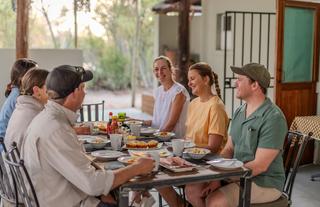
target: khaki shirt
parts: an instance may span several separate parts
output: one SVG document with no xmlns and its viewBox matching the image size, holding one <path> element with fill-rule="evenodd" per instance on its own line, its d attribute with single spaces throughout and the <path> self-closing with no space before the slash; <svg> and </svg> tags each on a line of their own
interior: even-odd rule
<svg viewBox="0 0 320 207">
<path fill-rule="evenodd" d="M 17 144 L 18 149 L 21 150 L 21 144 L 23 139 L 25 135 L 25 133 L 29 125 L 35 116 L 42 111 L 44 107 L 42 103 L 41 103 L 36 99 L 32 96 L 24 95 L 20 95 L 17 99 L 16 107 L 9 121 L 4 141 L 7 148 L 10 148 L 12 142 L 16 142 Z"/>
<path fill-rule="evenodd" d="M 259 186 L 264 187 L 275 188 L 282 192 L 285 178 L 282 155 L 281 150 L 282 152 L 285 137 L 287 132 L 287 124 L 283 113 L 276 105 L 272 103 L 270 99 L 267 97 L 263 104 L 254 112 L 248 117 L 246 117 L 246 104 L 244 104 L 235 111 L 233 119 L 232 118 L 230 133 L 234 147 L 234 158 L 242 161 L 246 163 L 255 159 L 255 155 L 258 148 L 279 149 L 280 153 L 276 157 L 270 165 L 266 172 L 264 172 L 256 176 L 251 179 Z"/>
<path fill-rule="evenodd" d="M 49 207 L 64 206 L 68 207 L 91 206 L 97 206 L 100 201 L 93 196 L 98 196 L 102 194 L 108 194 L 111 189 L 114 179 L 114 175 L 112 171 L 97 170 L 92 166 L 90 161 L 84 154 L 80 143 L 72 127 L 77 118 L 76 114 L 68 109 L 52 101 L 49 100 L 43 111 L 33 119 L 27 131 L 26 137 L 22 145 L 22 156 L 33 183 L 41 206 Z"/>
</svg>

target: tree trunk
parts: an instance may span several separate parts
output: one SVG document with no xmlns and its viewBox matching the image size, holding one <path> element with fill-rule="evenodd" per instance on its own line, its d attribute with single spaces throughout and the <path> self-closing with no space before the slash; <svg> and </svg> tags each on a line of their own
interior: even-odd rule
<svg viewBox="0 0 320 207">
<path fill-rule="evenodd" d="M 28 56 L 28 28 L 29 12 L 30 0 L 17 0 L 17 11 L 16 30 L 16 58 L 27 58 Z"/>
</svg>

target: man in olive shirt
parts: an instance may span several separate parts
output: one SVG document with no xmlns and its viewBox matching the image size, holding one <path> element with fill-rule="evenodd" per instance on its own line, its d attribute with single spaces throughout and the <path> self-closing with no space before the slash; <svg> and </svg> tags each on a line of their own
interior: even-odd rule
<svg viewBox="0 0 320 207">
<path fill-rule="evenodd" d="M 230 130 L 230 136 L 224 148 L 221 153 L 222 157 L 229 158 L 235 158 L 243 162 L 244 166 L 252 170 L 253 178 L 252 178 L 251 203 L 262 203 L 274 201 L 280 197 L 283 188 L 285 177 L 282 156 L 282 149 L 287 130 L 286 120 L 281 110 L 266 97 L 266 92 L 270 82 L 270 74 L 264 66 L 256 63 L 250 63 L 240 68 L 238 67 L 231 67 L 232 71 L 237 74 L 236 86 L 237 90 L 236 97 L 246 102 L 236 110 L 233 117 Z M 220 187 L 220 183 L 212 182 L 201 191 L 202 196 L 207 198 L 203 202 L 191 195 L 189 199 L 191 203 L 197 206 L 225 206 L 234 207 L 238 206 L 239 198 L 239 183 L 236 182 Z"/>
</svg>

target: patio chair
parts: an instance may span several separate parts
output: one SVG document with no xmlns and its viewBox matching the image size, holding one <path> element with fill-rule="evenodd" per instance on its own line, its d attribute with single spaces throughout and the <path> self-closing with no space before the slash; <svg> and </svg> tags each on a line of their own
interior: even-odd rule
<svg viewBox="0 0 320 207">
<path fill-rule="evenodd" d="M 16 185 L 15 180 L 14 180 L 10 171 L 9 167 L 5 165 L 2 155 L 0 155 L 0 194 L 2 202 L 3 202 L 2 205 L 6 205 L 3 203 L 10 203 L 11 205 L 18 206 L 20 205 L 18 201 Z M 3 137 L 0 137 L 0 144 L 2 147 L 4 153 L 8 152 L 7 151 L 6 146 L 5 146 Z"/>
<path fill-rule="evenodd" d="M 103 121 L 104 119 L 104 105 L 105 101 L 103 99 L 103 101 L 99 103 L 87 104 L 82 104 L 82 106 L 80 110 L 80 122 L 91 121 Z"/>
<path fill-rule="evenodd" d="M 33 184 L 24 164 L 24 160 L 20 158 L 20 154 L 18 148 L 17 150 L 17 145 L 14 141 L 12 144 L 12 148 L 7 151 L 4 156 L 4 161 L 10 168 L 10 170 L 16 184 L 16 195 L 18 195 L 22 198 L 20 200 L 22 201 L 25 207 L 38 207 L 40 206 L 38 200 Z"/>
<path fill-rule="evenodd" d="M 284 159 L 285 173 L 285 183 L 283 191 L 281 197 L 275 201 L 266 203 L 256 204 L 251 204 L 251 207 L 287 207 L 291 206 L 292 202 L 291 197 L 293 187 L 297 171 L 303 154 L 306 146 L 308 142 L 312 135 L 311 131 L 308 135 L 306 135 L 301 133 L 297 131 L 292 132 L 290 130 L 288 133 L 288 138 L 287 143 L 284 149 L 284 153 L 283 155 Z"/>
</svg>

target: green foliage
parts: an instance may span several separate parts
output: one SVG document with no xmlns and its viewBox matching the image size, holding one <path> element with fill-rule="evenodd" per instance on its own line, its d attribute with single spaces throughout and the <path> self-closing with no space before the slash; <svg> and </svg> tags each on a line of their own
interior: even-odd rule
<svg viewBox="0 0 320 207">
<path fill-rule="evenodd" d="M 0 47 L 3 48 L 14 48 L 15 46 L 16 19 L 16 15 L 13 10 L 12 7 L 11 1 L 5 0 L 0 0 Z"/>
<path fill-rule="evenodd" d="M 102 38 L 96 37 L 89 33 L 86 38 L 81 38 L 80 43 L 82 49 L 83 47 L 84 54 L 84 58 L 87 66 L 91 67 L 93 69 L 94 77 L 93 81 L 90 81 L 88 85 L 89 88 L 104 88 L 112 90 L 123 89 L 128 88 L 130 81 L 130 72 L 127 66 L 128 61 L 118 49 L 112 44 L 107 44 Z"/>
</svg>

